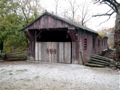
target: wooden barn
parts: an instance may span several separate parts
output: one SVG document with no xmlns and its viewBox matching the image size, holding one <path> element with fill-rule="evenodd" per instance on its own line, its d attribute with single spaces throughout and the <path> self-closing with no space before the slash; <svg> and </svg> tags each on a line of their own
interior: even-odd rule
<svg viewBox="0 0 120 90">
<path fill-rule="evenodd" d="M 56 15 L 52 14 L 48 12 L 45 12 L 39 17 L 35 20 L 22 29 L 25 33 L 30 42 L 29 47 L 29 60 L 34 60 L 46 62 L 65 63 L 77 63 L 81 64 L 83 59 L 85 63 L 89 58 L 90 54 L 94 53 L 95 54 L 100 54 L 102 50 L 108 47 L 107 42 L 107 37 L 101 38 L 96 31 L 92 30 L 88 28 L 77 24 L 77 23 L 67 20 Z M 79 53 L 82 52 L 82 54 Z"/>
</svg>

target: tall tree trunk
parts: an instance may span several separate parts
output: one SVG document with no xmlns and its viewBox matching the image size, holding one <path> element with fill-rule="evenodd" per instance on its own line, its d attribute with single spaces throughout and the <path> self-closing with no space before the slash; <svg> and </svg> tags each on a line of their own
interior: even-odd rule
<svg viewBox="0 0 120 90">
<path fill-rule="evenodd" d="M 118 8 L 118 13 L 116 15 L 115 30 L 114 38 L 114 42 L 116 50 L 116 60 L 119 61 L 120 61 L 120 5 Z"/>
<path fill-rule="evenodd" d="M 0 44 L 0 49 L 2 53 L 3 50 L 3 41 L 1 41 Z"/>
</svg>

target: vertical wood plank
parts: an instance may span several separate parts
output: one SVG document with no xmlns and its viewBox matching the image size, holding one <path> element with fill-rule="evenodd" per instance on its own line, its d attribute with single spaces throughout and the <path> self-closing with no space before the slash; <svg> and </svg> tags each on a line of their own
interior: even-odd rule
<svg viewBox="0 0 120 90">
<path fill-rule="evenodd" d="M 35 60 L 38 60 L 38 42 L 36 42 L 35 45 Z"/>
<path fill-rule="evenodd" d="M 59 62 L 62 63 L 64 62 L 63 53 L 63 42 L 59 42 L 59 49 L 58 47 L 59 51 L 58 54 L 59 52 Z"/>
<path fill-rule="evenodd" d="M 49 44 L 48 43 L 50 42 L 46 42 L 46 50 L 45 48 L 46 54 L 46 58 L 49 63 Z"/>
<path fill-rule="evenodd" d="M 72 42 L 72 63 L 78 63 L 76 59 L 77 59 L 76 54 L 76 42 Z"/>
<path fill-rule="evenodd" d="M 39 42 L 37 42 L 37 59 L 38 57 L 37 61 L 39 61 Z"/>
<path fill-rule="evenodd" d="M 39 50 L 39 59 L 41 62 L 41 42 L 39 42 L 39 47 L 38 52 Z"/>
<path fill-rule="evenodd" d="M 52 56 L 52 62 L 56 63 L 57 61 L 57 42 L 52 42 L 52 54 L 51 52 Z"/>
<path fill-rule="evenodd" d="M 43 50 L 44 48 L 43 52 L 42 50 L 44 59 L 42 59 L 46 61 L 44 62 L 48 62 L 47 57 L 47 50 L 46 52 L 47 43 L 46 42 L 42 42 L 44 43 Z"/>
<path fill-rule="evenodd" d="M 44 58 L 44 42 L 41 42 L 41 60 L 44 61 L 45 61 Z"/>
<path fill-rule="evenodd" d="M 70 42 L 65 42 L 65 63 L 70 63 L 71 55 L 71 47 Z"/>
<path fill-rule="evenodd" d="M 51 48 L 51 42 L 46 42 L 47 44 L 47 49 L 46 47 L 47 51 L 47 56 L 46 56 L 48 60 L 48 62 L 52 62 L 52 58 L 50 50 Z"/>
<path fill-rule="evenodd" d="M 37 45 L 35 41 L 35 60 L 37 60 Z"/>
</svg>

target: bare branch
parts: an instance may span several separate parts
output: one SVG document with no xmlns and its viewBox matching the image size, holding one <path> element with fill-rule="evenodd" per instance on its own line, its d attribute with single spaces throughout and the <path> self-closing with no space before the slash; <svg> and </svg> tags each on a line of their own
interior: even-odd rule
<svg viewBox="0 0 120 90">
<path fill-rule="evenodd" d="M 113 1 L 118 5 L 120 4 L 115 0 Z"/>
<path fill-rule="evenodd" d="M 115 12 L 116 11 L 114 11 L 110 13 L 108 13 L 112 10 L 109 10 L 108 12 L 104 14 L 94 15 L 92 16 L 95 17 L 100 16 L 98 17 L 104 16 L 108 16 L 108 19 L 107 19 L 99 24 L 99 26 L 104 23 L 108 21 L 110 18 Z"/>
<path fill-rule="evenodd" d="M 106 12 L 107 13 L 108 13 L 113 10 L 111 9 Z"/>
<path fill-rule="evenodd" d="M 110 13 L 109 14 L 110 10 L 109 10 L 108 12 L 104 14 L 94 15 L 92 16 L 95 17 L 100 16 L 98 17 L 104 16 L 108 16 L 108 18 L 104 21 L 99 24 L 99 26 L 104 23 L 108 21 L 115 12 L 116 11 L 114 11 Z"/>
<path fill-rule="evenodd" d="M 94 4 L 100 3 L 100 0 L 95 0 Z"/>
<path fill-rule="evenodd" d="M 101 14 L 97 15 L 93 15 L 92 17 L 103 16 L 111 16 L 116 12 L 114 11 L 110 13 Z"/>
<path fill-rule="evenodd" d="M 116 12 L 118 12 L 118 8 L 117 8 L 119 4 L 116 0 L 94 0 L 97 2 L 95 3 L 106 4 Z"/>
<path fill-rule="evenodd" d="M 59 1 L 60 0 L 55 0 L 55 12 L 56 16 L 58 13 Z"/>
<path fill-rule="evenodd" d="M 99 26 L 104 23 L 108 21 L 109 20 L 111 16 L 109 16 L 108 19 L 107 19 L 99 24 Z"/>
<path fill-rule="evenodd" d="M 107 2 L 102 3 L 105 4 L 109 6 L 112 10 L 116 11 L 115 7 L 109 3 Z"/>
<path fill-rule="evenodd" d="M 117 6 L 114 2 L 114 0 L 106 0 L 106 2 L 110 3 L 115 9 L 116 12 L 118 12 Z"/>
<path fill-rule="evenodd" d="M 79 9 L 79 5 L 77 4 L 76 0 L 75 0 L 72 2 L 71 0 L 67 0 L 70 6 L 72 14 L 72 21 L 75 17 L 75 15 L 78 9 Z M 77 7 L 77 5 L 78 5 L 78 6 Z"/>
</svg>

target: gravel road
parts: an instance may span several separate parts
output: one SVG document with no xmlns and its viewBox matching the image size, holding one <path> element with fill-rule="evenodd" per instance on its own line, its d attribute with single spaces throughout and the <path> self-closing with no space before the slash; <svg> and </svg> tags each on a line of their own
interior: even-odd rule
<svg viewBox="0 0 120 90">
<path fill-rule="evenodd" d="M 120 71 L 116 70 L 113 70 L 109 68 L 92 68 L 81 65 L 75 64 L 68 64 L 50 63 L 33 62 L 21 61 L 14 62 L 16 61 L 12 62 L 0 62 L 0 90 L 120 90 Z"/>
</svg>

